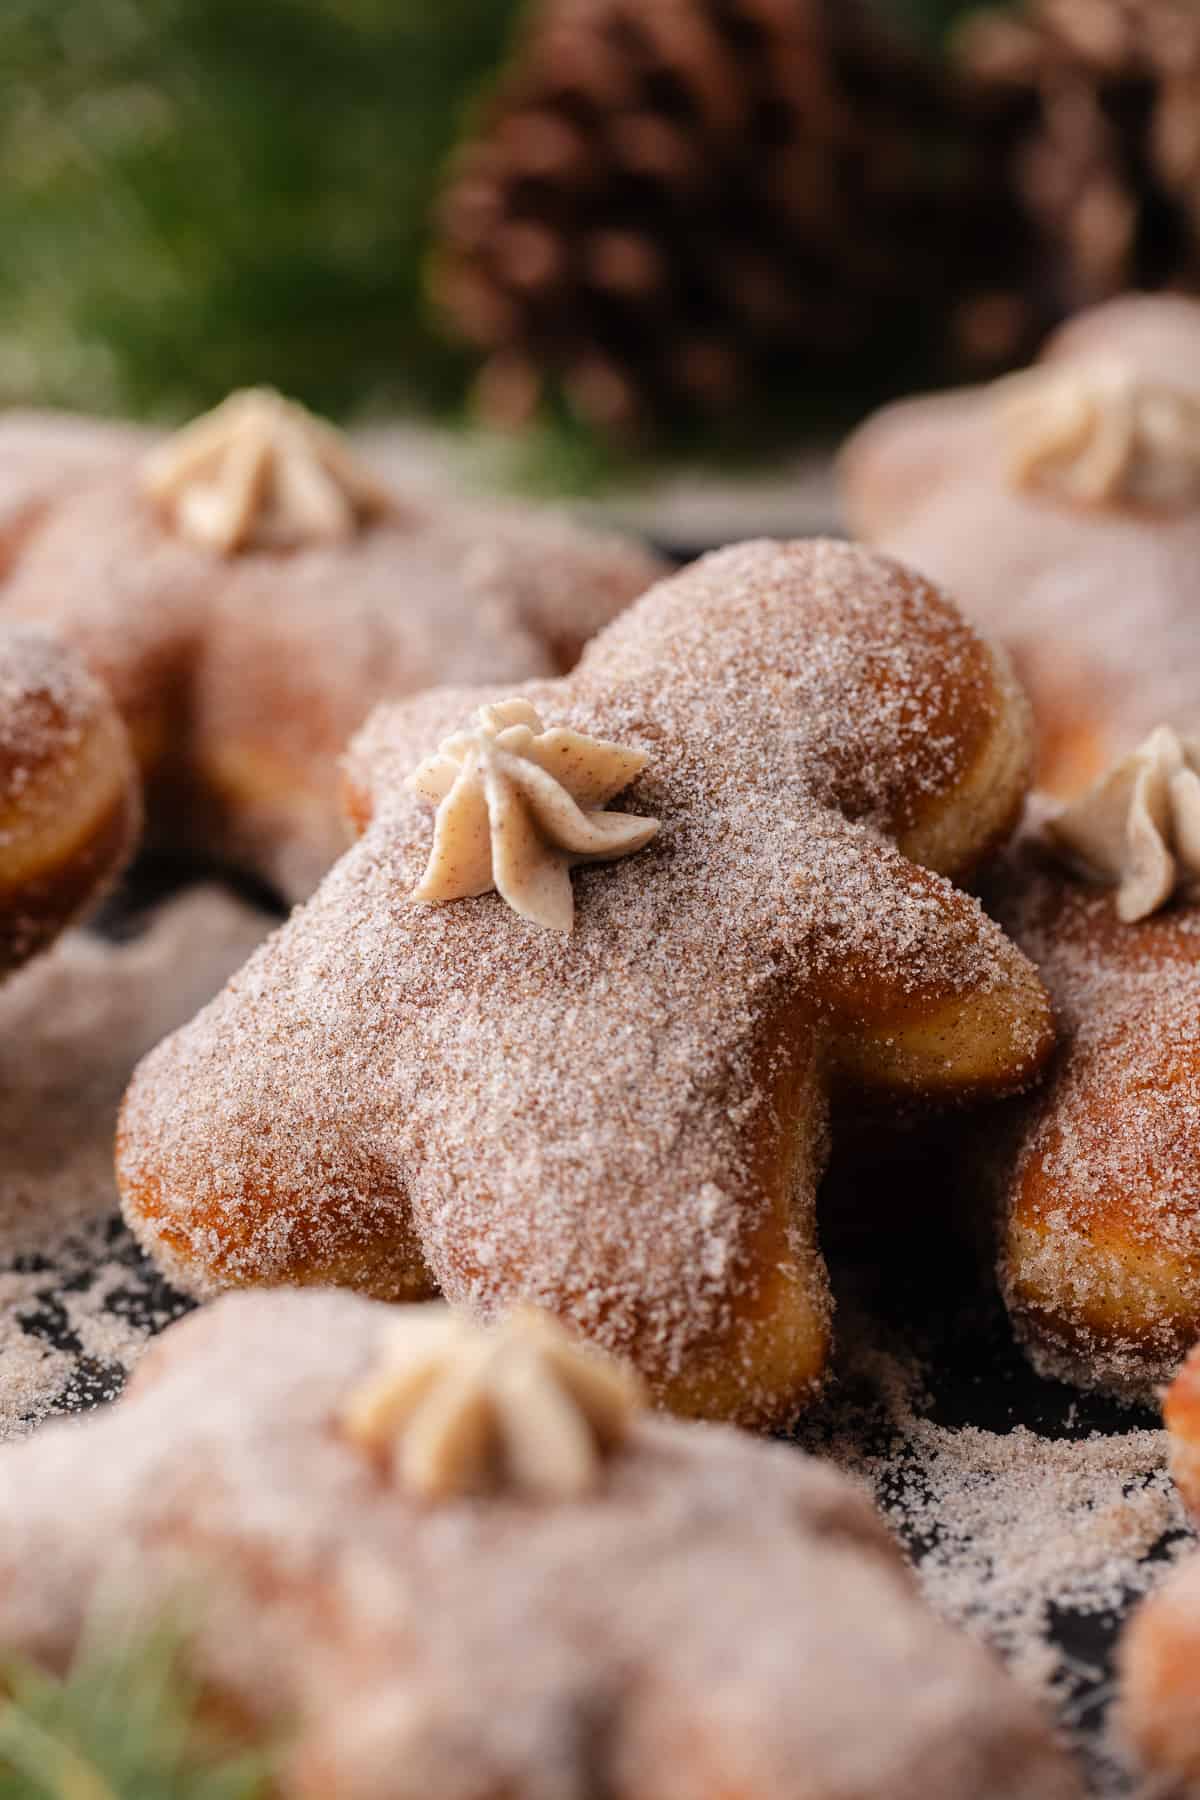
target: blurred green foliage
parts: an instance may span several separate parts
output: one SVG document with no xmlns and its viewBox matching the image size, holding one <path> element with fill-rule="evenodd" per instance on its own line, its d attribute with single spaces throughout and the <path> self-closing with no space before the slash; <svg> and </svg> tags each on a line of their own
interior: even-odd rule
<svg viewBox="0 0 1200 1800">
<path fill-rule="evenodd" d="M 183 416 L 215 401 L 235 385 L 268 381 L 331 413 L 453 406 L 466 391 L 466 362 L 438 333 L 421 295 L 430 210 L 447 153 L 468 126 L 473 105 L 504 63 L 524 0 L 0 0 L 0 404 L 29 401 L 163 418 Z M 968 0 L 871 0 L 931 42 Z"/>
<path fill-rule="evenodd" d="M 952 29 L 966 14 L 979 9 L 984 0 L 871 0 L 877 11 L 889 16 L 904 31 L 930 48 L 940 49 Z"/>
<path fill-rule="evenodd" d="M 242 382 L 272 381 L 327 411 L 344 412 L 370 400 L 394 406 L 442 401 L 458 390 L 460 372 L 424 318 L 420 288 L 427 219 L 438 171 L 478 87 L 502 62 L 517 0 L 1 0 L 0 37 L 0 402 L 33 399 L 96 409 L 168 416 L 194 411 Z"/>
</svg>

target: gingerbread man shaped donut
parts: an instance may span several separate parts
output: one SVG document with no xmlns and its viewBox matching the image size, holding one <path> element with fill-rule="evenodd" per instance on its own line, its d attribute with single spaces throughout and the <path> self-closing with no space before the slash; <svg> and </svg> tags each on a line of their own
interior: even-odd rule
<svg viewBox="0 0 1200 1800">
<path fill-rule="evenodd" d="M 1060 1043 L 1050 1079 L 1026 1100 L 986 1124 L 962 1153 L 964 1185 L 978 1185 L 981 1149 L 994 1177 L 1000 1207 L 1000 1283 L 1019 1335 L 1041 1372 L 1132 1400 L 1151 1401 L 1200 1334 L 1200 909 L 1200 747 L 1163 725 L 1083 795 L 1034 824 L 997 870 L 987 900 L 996 917 L 1037 966 L 1055 1004 Z"/>
<path fill-rule="evenodd" d="M 841 456 L 842 498 L 853 533 L 946 584 L 972 619 L 1010 649 L 1033 702 L 1040 738 L 1039 783 L 1060 795 L 1077 792 L 1160 723 L 1190 729 L 1200 708 L 1196 669 L 1200 654 L 1200 302 L 1180 296 L 1133 295 L 1081 315 L 1055 335 L 1033 368 L 984 388 L 908 399 L 886 408 L 855 433 Z"/>
<path fill-rule="evenodd" d="M 196 1020 L 149 1056 L 131 1082 L 119 1133 L 119 1179 L 131 1228 L 175 1280 L 201 1293 L 232 1285 L 335 1282 L 392 1300 L 440 1290 L 484 1316 L 530 1300 L 637 1365 L 662 1403 L 680 1412 L 776 1423 L 804 1405 L 827 1364 L 832 1303 L 816 1236 L 815 1194 L 828 1151 L 830 1100 L 841 1095 L 941 1101 L 1007 1093 L 1032 1080 L 1052 1047 L 1048 1001 L 1030 965 L 945 874 L 962 872 L 1009 830 L 1027 779 L 1029 714 L 1006 666 L 932 586 L 884 558 L 829 542 L 734 547 L 659 585 L 596 640 L 573 676 L 512 691 L 440 690 L 378 711 L 349 755 L 350 804 L 365 831 L 320 889 Z M 607 803 L 631 779 L 621 811 Z"/>
<path fill-rule="evenodd" d="M 935 1617 L 863 1490 L 826 1462 L 737 1432 L 648 1417 L 629 1372 L 583 1349 L 551 1321 L 525 1311 L 483 1330 L 437 1306 L 401 1310 L 330 1292 L 231 1296 L 171 1327 L 152 1345 L 117 1404 L 0 1450 L 0 1653 L 63 1668 L 98 1615 L 110 1631 L 182 1613 L 189 1669 L 216 1710 L 272 1755 L 270 1793 L 283 1800 L 733 1800 L 1082 1800 L 1078 1779 L 1034 1702 L 980 1645 Z"/>
<path fill-rule="evenodd" d="M 1200 1556 L 1192 1550 L 1142 1602 L 1125 1627 L 1119 1645 L 1118 1719 L 1124 1737 L 1137 1750 L 1142 1772 L 1150 1777 L 1144 1792 L 1184 1800 L 1200 1791 Z M 1194 1348 L 1165 1394 L 1163 1411 L 1168 1437 L 1171 1473 L 1193 1525 L 1200 1523 L 1200 1350 Z"/>
</svg>

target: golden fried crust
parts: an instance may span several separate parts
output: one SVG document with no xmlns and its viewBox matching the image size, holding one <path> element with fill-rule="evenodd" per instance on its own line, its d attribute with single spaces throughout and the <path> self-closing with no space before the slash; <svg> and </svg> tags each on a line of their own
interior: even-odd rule
<svg viewBox="0 0 1200 1800">
<path fill-rule="evenodd" d="M 35 630 L 0 629 L 0 972 L 7 972 L 37 952 L 97 897 L 130 855 L 141 816 L 134 770 L 126 735 L 110 698 L 73 653 Z"/>
<path fill-rule="evenodd" d="M 1120 1720 L 1147 1766 L 1172 1784 L 1163 1791 L 1189 1795 L 1200 1780 L 1200 1558 L 1193 1556 L 1142 1604 L 1127 1627 L 1120 1648 Z M 1192 1519 L 1200 1521 L 1200 1349 L 1193 1349 L 1164 1396 L 1163 1412 L 1168 1434 L 1171 1473 Z"/>
<path fill-rule="evenodd" d="M 1032 970 L 967 896 L 901 854 L 897 839 L 949 871 L 968 866 L 1010 818 L 1025 782 L 1027 715 L 1007 672 L 935 591 L 887 561 L 835 543 L 736 547 L 661 585 L 593 643 L 573 677 L 523 689 L 545 720 L 645 750 L 649 763 L 623 803 L 663 822 L 659 838 L 638 856 L 576 872 L 574 936 L 531 928 L 492 895 L 430 909 L 410 899 L 430 846 L 430 814 L 403 777 L 495 691 L 442 690 L 377 713 L 348 758 L 352 806 L 366 830 L 312 899 L 191 1027 L 166 1042 L 136 1074 L 123 1108 L 117 1160 L 127 1218 L 174 1280 L 202 1292 L 233 1285 L 348 1281 L 384 1299 L 438 1289 L 485 1315 L 529 1298 L 638 1364 L 662 1402 L 679 1411 L 766 1424 L 789 1418 L 811 1397 L 828 1358 L 831 1304 L 814 1214 L 832 1092 L 936 1102 L 1012 1091 L 1034 1078 L 1052 1047 L 1048 1001 Z"/>
<path fill-rule="evenodd" d="M 1117 920 L 1110 892 L 1091 888 L 1049 865 L 1031 844 L 1013 854 L 994 899 L 997 916 L 1038 967 L 1055 1003 L 1062 1042 L 1048 1083 L 997 1125 L 983 1127 L 1001 1205 L 1001 1280 L 1014 1321 L 1040 1369 L 1130 1398 L 1151 1399 L 1200 1332 L 1200 910 L 1181 905 L 1132 926 Z"/>
<path fill-rule="evenodd" d="M 640 546 L 542 512 L 506 507 L 396 500 L 394 508 L 348 542 L 289 551 L 249 550 L 228 557 L 200 548 L 173 533 L 140 492 L 141 456 L 85 432 L 77 454 L 66 430 L 0 421 L 0 616 L 50 625 L 81 652 L 118 702 L 146 781 L 150 831 L 156 841 L 244 866 L 295 898 L 308 895 L 348 841 L 338 802 L 337 757 L 377 701 L 445 682 L 510 681 L 558 673 L 576 659 L 583 643 L 663 572 L 659 560 Z M 13 518 L 5 540 L 5 505 L 11 499 Z"/>
<path fill-rule="evenodd" d="M 1200 1521 L 1200 1356 L 1194 1347 L 1164 1396 L 1164 1421 L 1168 1430 L 1171 1473 L 1185 1505 L 1194 1520 Z"/>
<path fill-rule="evenodd" d="M 69 1660 L 93 1605 L 154 1609 L 201 1591 L 204 1608 L 185 1612 L 190 1666 L 226 1712 L 281 1749 L 275 1772 L 280 1800 L 550 1800 L 603 1793 L 610 1800 L 1033 1800 L 1078 1800 L 1078 1782 L 1035 1705 L 980 1646 L 933 1617 L 863 1490 L 823 1462 L 740 1433 L 635 1417 L 584 1493 L 565 1501 L 502 1492 L 418 1502 L 344 1431 L 344 1409 L 396 1329 L 392 1310 L 329 1292 L 228 1297 L 166 1331 L 148 1352 L 124 1398 L 79 1426 L 51 1426 L 0 1453 L 0 1649 L 58 1667 Z"/>
<path fill-rule="evenodd" d="M 850 439 L 839 461 L 843 507 L 853 533 L 922 570 L 949 590 L 983 630 L 1007 646 L 1033 702 L 1039 733 L 1038 784 L 1060 794 L 1074 793 L 1160 722 L 1188 725 L 1196 713 L 1195 669 L 1200 659 L 1200 509 L 1145 513 L 1120 505 L 1074 506 L 1012 483 L 994 390 L 983 388 L 906 400 L 882 410 Z M 1062 364 L 1115 355 L 1146 380 L 1200 384 L 1200 303 L 1177 297 L 1144 296 L 1114 302 L 1074 321 L 1047 346 L 1042 359 Z"/>
</svg>

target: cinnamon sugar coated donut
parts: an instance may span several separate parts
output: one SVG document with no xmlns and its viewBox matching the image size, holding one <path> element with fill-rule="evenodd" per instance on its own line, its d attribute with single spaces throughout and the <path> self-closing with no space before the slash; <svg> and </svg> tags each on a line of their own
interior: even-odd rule
<svg viewBox="0 0 1200 1800">
<path fill-rule="evenodd" d="M 1136 923 L 1120 920 L 1111 893 L 1066 872 L 1029 842 L 1012 855 L 988 901 L 1000 922 L 1037 965 L 1054 1001 L 1061 1042 L 1049 1081 L 1005 1116 L 982 1121 L 981 1138 L 994 1171 L 1001 1212 L 1001 1280 L 1014 1323 L 1040 1372 L 1132 1399 L 1152 1400 L 1200 1333 L 1200 907 L 1180 902 Z M 976 1179 L 980 1141 L 970 1150 Z"/>
<path fill-rule="evenodd" d="M 308 893 L 347 843 L 337 796 L 336 758 L 376 701 L 443 682 L 514 681 L 570 668 L 587 638 L 661 574 L 661 563 L 639 546 L 531 509 L 407 497 L 382 486 L 336 433 L 276 396 L 250 392 L 167 441 L 75 421 L 16 414 L 0 423 L 0 616 L 50 624 L 81 650 L 116 698 L 148 782 L 150 828 L 156 840 L 242 865 L 296 897 Z"/>
<path fill-rule="evenodd" d="M 1200 1357 L 1195 1344 L 1166 1392 L 1163 1403 L 1164 1420 L 1169 1434 L 1171 1473 L 1185 1504 L 1194 1519 L 1200 1520 Z M 1200 1332 L 1193 1338 L 1200 1341 Z"/>
<path fill-rule="evenodd" d="M 170 1329 L 148 1353 L 122 1401 L 83 1424 L 55 1425 L 0 1453 L 0 1646 L 56 1668 L 67 1662 L 98 1596 L 118 1623 L 123 1604 L 143 1614 L 199 1591 L 206 1605 L 189 1632 L 189 1661 L 212 1700 L 283 1749 L 275 1790 L 286 1798 L 336 1794 L 344 1800 L 554 1800 L 602 1792 L 616 1800 L 984 1800 L 1072 1800 L 1080 1789 L 1034 1705 L 977 1644 L 934 1619 L 861 1489 L 823 1463 L 725 1430 L 633 1417 L 571 1496 L 514 1486 L 414 1497 L 399 1466 L 376 1454 L 347 1427 L 365 1386 L 394 1360 L 395 1311 L 346 1294 L 231 1297 Z"/>
<path fill-rule="evenodd" d="M 1138 1607 L 1121 1640 L 1120 1716 L 1126 1733 L 1159 1785 L 1153 1791 L 1181 1800 L 1200 1792 L 1200 1556 L 1192 1554 Z M 1200 1520 L 1200 1352 L 1194 1349 L 1165 1395 L 1164 1416 L 1169 1435 L 1171 1472 L 1194 1522 Z"/>
<path fill-rule="evenodd" d="M 38 952 L 97 897 L 130 855 L 141 816 L 136 779 L 126 734 L 109 696 L 72 651 L 30 627 L 0 627 L 0 976 Z"/>
<path fill-rule="evenodd" d="M 838 543 L 735 546 L 662 583 L 597 639 L 572 677 L 519 690 L 541 720 L 645 756 L 621 808 L 660 824 L 645 848 L 573 874 L 574 933 L 530 924 L 493 893 L 433 906 L 414 899 L 434 836 L 430 805 L 405 780 L 447 738 L 509 692 L 445 689 L 378 711 L 348 757 L 349 794 L 365 832 L 317 892 L 192 1024 L 159 1047 L 135 1074 L 123 1109 L 117 1160 L 126 1216 L 143 1245 L 177 1283 L 203 1295 L 225 1286 L 338 1283 L 395 1301 L 440 1291 L 485 1317 L 529 1300 L 636 1364 L 666 1407 L 763 1425 L 791 1417 L 810 1399 L 827 1365 L 832 1301 L 816 1235 L 815 1191 L 828 1154 L 830 1097 L 871 1095 L 893 1104 L 1007 1094 L 1033 1079 L 1052 1048 L 1048 1001 L 1030 965 L 945 874 L 965 871 L 1006 833 L 1020 804 L 1029 760 L 1028 711 L 1006 667 L 936 590 L 890 561 Z"/>
<path fill-rule="evenodd" d="M 1159 723 L 1188 727 L 1200 713 L 1195 667 L 1200 660 L 1200 302 L 1181 296 L 1126 296 L 1081 316 L 1057 334 L 1030 372 L 986 388 L 907 400 L 886 408 L 853 436 L 841 457 L 842 493 L 853 532 L 944 583 L 981 627 L 1009 646 L 1033 700 L 1040 736 L 1039 780 L 1055 792 L 1073 793 Z"/>
</svg>

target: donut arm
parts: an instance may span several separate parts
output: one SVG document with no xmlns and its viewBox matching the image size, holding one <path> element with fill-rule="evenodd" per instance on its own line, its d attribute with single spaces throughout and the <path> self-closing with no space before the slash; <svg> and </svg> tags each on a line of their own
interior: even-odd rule
<svg viewBox="0 0 1200 1800">
<path fill-rule="evenodd" d="M 984 915 L 977 901 L 939 876 L 918 867 L 894 851 L 887 856 L 888 886 L 879 885 L 880 852 L 871 844 L 874 931 L 859 930 L 852 948 L 830 959 L 823 990 L 835 1016 L 829 1053 L 839 1081 L 891 1095 L 933 1100 L 987 1098 L 1027 1087 L 1043 1066 L 1054 1042 L 1050 1004 L 1029 962 Z M 901 914 L 912 925 L 898 945 L 894 923 Z"/>
</svg>

